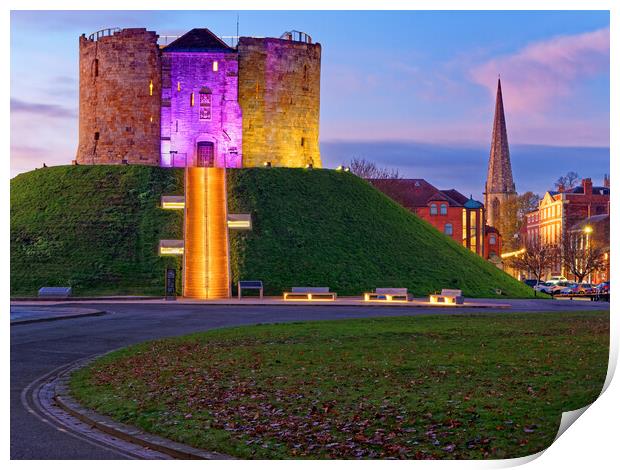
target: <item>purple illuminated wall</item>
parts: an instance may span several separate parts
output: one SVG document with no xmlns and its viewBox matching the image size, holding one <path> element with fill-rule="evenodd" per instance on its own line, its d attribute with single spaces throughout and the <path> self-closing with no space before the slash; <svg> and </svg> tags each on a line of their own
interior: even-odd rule
<svg viewBox="0 0 620 470">
<path fill-rule="evenodd" d="M 233 52 L 168 52 L 164 50 L 162 56 L 161 150 L 161 166 L 170 167 L 197 166 L 199 162 L 199 147 L 201 159 L 213 150 L 213 166 L 233 168 L 242 166 L 242 115 L 238 100 L 238 63 L 237 54 Z"/>
</svg>

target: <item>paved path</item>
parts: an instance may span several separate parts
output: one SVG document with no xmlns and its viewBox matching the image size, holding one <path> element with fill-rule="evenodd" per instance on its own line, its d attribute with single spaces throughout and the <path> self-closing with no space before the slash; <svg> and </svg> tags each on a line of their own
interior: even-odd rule
<svg viewBox="0 0 620 470">
<path fill-rule="evenodd" d="M 452 308 L 432 309 L 400 307 L 354 307 L 321 305 L 293 306 L 235 306 L 137 302 L 80 303 L 79 308 L 93 308 L 108 311 L 109 315 L 74 318 L 57 321 L 12 325 L 11 330 L 11 459 L 118 459 L 124 457 L 114 451 L 74 437 L 42 421 L 24 406 L 21 396 L 24 389 L 35 380 L 57 368 L 86 357 L 145 340 L 229 326 L 271 322 L 405 315 L 416 316 L 430 313 L 467 315 L 478 311 L 477 309 L 456 309 Z M 527 311 L 536 312 L 592 309 L 609 310 L 609 303 L 595 302 L 536 300 L 498 301 L 498 303 L 511 303 L 511 308 L 496 311 L 507 316 L 514 312 Z M 49 308 L 65 309 L 76 306 L 76 303 L 54 305 Z M 478 310 L 488 314 L 494 310 L 486 308 Z"/>
<path fill-rule="evenodd" d="M 99 308 L 87 308 L 72 306 L 52 306 L 30 305 L 11 305 L 10 310 L 10 320 L 12 325 L 16 324 L 31 323 L 43 321 L 50 321 L 87 316 L 100 315 L 105 314 L 105 312 Z"/>
</svg>

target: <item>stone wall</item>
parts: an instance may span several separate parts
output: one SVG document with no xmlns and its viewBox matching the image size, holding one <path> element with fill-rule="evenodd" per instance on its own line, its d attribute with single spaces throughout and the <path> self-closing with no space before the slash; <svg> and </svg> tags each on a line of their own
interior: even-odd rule
<svg viewBox="0 0 620 470">
<path fill-rule="evenodd" d="M 222 168 L 241 167 L 242 155 L 242 121 L 241 110 L 237 98 L 238 62 L 236 52 L 167 52 L 164 49 L 162 59 L 162 77 L 161 166 L 197 166 L 197 147 L 200 142 L 209 142 L 213 144 L 215 157 L 214 166 Z M 209 95 L 210 105 L 201 104 L 201 92 Z"/>
<path fill-rule="evenodd" d="M 319 143 L 320 73 L 321 45 L 270 38 L 243 38 L 239 42 L 239 101 L 243 114 L 243 167 L 261 166 L 266 162 L 271 162 L 273 166 L 302 167 L 312 163 L 316 168 L 321 166 Z"/>
<path fill-rule="evenodd" d="M 131 28 L 94 40 L 81 36 L 79 40 L 80 57 L 79 61 L 80 95 L 79 142 L 76 161 L 81 164 L 120 164 L 125 160 L 130 164 L 160 165 L 160 126 L 161 74 L 160 53 L 157 43 L 157 34 L 142 28 Z"/>
</svg>

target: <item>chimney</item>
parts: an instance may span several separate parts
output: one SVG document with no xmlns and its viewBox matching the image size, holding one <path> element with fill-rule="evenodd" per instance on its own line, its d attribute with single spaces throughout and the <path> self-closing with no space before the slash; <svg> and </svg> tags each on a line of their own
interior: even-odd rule
<svg viewBox="0 0 620 470">
<path fill-rule="evenodd" d="M 610 180 L 609 175 L 605 174 L 603 180 L 603 186 L 606 188 L 610 188 Z"/>
<path fill-rule="evenodd" d="M 582 180 L 583 194 L 586 195 L 592 195 L 592 182 L 591 178 L 585 178 Z"/>
</svg>

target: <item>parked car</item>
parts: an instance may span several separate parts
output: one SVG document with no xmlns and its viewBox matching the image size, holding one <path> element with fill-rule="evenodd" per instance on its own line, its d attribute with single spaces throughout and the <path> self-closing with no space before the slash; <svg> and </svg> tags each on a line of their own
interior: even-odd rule
<svg viewBox="0 0 620 470">
<path fill-rule="evenodd" d="M 550 293 L 548 291 L 553 285 L 553 284 L 546 282 L 541 282 L 534 286 L 534 290 L 539 292 L 548 293 Z"/>
<path fill-rule="evenodd" d="M 567 281 L 559 281 L 555 283 L 551 283 L 551 285 L 546 291 L 542 291 L 553 296 L 561 293 L 562 289 L 564 289 L 568 287 L 573 284 Z"/>
<path fill-rule="evenodd" d="M 536 279 L 526 279 L 522 281 L 530 287 L 534 288 L 540 282 Z"/>
<path fill-rule="evenodd" d="M 567 286 L 563 288 L 559 291 L 559 294 L 565 295 L 576 294 L 578 293 L 579 284 L 575 283 L 572 283 Z"/>
<path fill-rule="evenodd" d="M 561 276 L 553 276 L 548 279 L 547 282 L 554 284 L 557 284 L 561 282 L 568 282 L 568 279 L 563 276 L 559 275 Z"/>
<path fill-rule="evenodd" d="M 609 281 L 605 281 L 595 286 L 599 294 L 607 294 L 609 293 L 610 283 Z"/>
<path fill-rule="evenodd" d="M 578 294 L 596 294 L 597 290 L 595 286 L 591 284 L 587 283 L 582 283 L 577 287 L 576 292 Z"/>
</svg>

